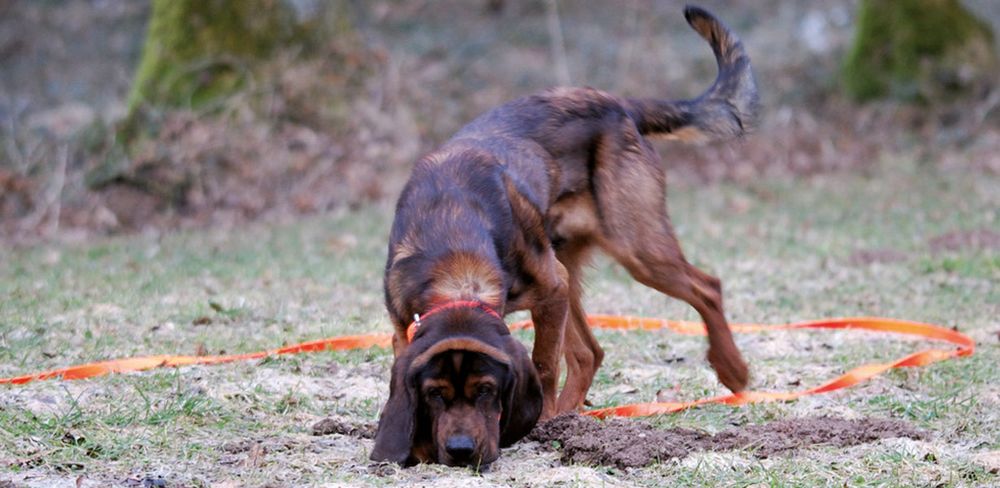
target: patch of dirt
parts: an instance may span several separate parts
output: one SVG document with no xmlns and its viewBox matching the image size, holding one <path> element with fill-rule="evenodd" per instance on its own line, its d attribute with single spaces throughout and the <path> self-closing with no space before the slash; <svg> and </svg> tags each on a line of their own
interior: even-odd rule
<svg viewBox="0 0 1000 488">
<path fill-rule="evenodd" d="M 61 416 L 73 410 L 75 404 L 87 404 L 91 402 L 99 402 L 114 395 L 115 391 L 106 386 L 88 382 L 63 382 L 52 381 L 48 382 L 40 382 L 22 387 L 8 390 L 0 397 L 0 411 L 7 409 L 23 409 L 37 416 Z M 19 374 L 8 371 L 2 372 L 0 376 Z"/>
<path fill-rule="evenodd" d="M 256 448 L 262 448 L 268 452 L 282 452 L 296 447 L 296 440 L 288 438 L 272 438 L 270 439 L 246 439 L 235 441 L 230 441 L 221 445 L 221 450 L 226 453 L 233 454 L 238 454 L 252 451 Z"/>
<path fill-rule="evenodd" d="M 346 403 L 372 400 L 377 402 L 386 392 L 383 377 L 379 377 L 375 371 L 364 368 L 342 368 L 332 374 L 321 376 L 304 375 L 276 368 L 255 368 L 248 371 L 249 376 L 245 380 L 237 381 L 220 378 L 209 386 L 207 393 L 215 398 L 227 398 L 238 397 L 244 393 L 246 386 L 242 381 L 248 381 L 255 387 L 259 387 L 267 393 L 277 395 L 300 395 L 317 401 Z"/>
<path fill-rule="evenodd" d="M 983 228 L 965 231 L 955 231 L 939 235 L 928 240 L 928 245 L 933 252 L 970 250 L 1000 250 L 1000 233 Z"/>
<path fill-rule="evenodd" d="M 312 434 L 318 436 L 333 434 L 340 434 L 359 438 L 374 439 L 377 427 L 374 423 L 359 423 L 348 421 L 342 418 L 328 417 L 317 422 L 311 428 Z"/>
<path fill-rule="evenodd" d="M 861 249 L 854 252 L 848 257 L 848 261 L 851 265 L 858 266 L 865 266 L 877 263 L 890 263 L 903 261 L 907 259 L 907 254 L 897 250 L 885 248 L 874 248 L 872 249 Z"/>
<path fill-rule="evenodd" d="M 899 420 L 868 418 L 850 420 L 831 417 L 807 417 L 778 421 L 762 425 L 750 426 L 740 429 L 731 429 L 715 435 L 710 446 L 714 450 L 724 450 L 748 447 L 755 448 L 755 455 L 762 458 L 807 446 L 820 445 L 829 445 L 844 447 L 867 443 L 882 439 L 903 437 L 913 439 L 923 439 L 927 436 L 908 423 Z"/>
<path fill-rule="evenodd" d="M 529 434 L 529 438 L 548 445 L 557 442 L 561 445 L 563 462 L 614 465 L 622 468 L 645 466 L 659 460 L 686 457 L 690 452 L 701 449 L 710 434 L 689 429 L 658 430 L 644 423 L 613 419 L 602 422 L 588 417 L 576 415 L 562 415 L 538 426 Z"/>
<path fill-rule="evenodd" d="M 830 417 L 805 417 L 777 421 L 766 424 L 729 429 L 714 435 L 701 431 L 686 428 L 658 429 L 645 423 L 621 419 L 602 421 L 579 415 L 562 415 L 538 426 L 528 437 L 546 445 L 560 444 L 563 462 L 610 465 L 621 468 L 646 466 L 655 462 L 673 458 L 683 458 L 694 451 L 721 451 L 749 448 L 757 458 L 764 458 L 816 445 L 851 446 L 888 438 L 904 437 L 914 439 L 925 439 L 925 434 L 906 422 L 888 419 L 865 418 L 852 420 Z"/>
<path fill-rule="evenodd" d="M 973 458 L 976 463 L 981 465 L 991 473 L 995 474 L 1000 473 L 1000 450 L 983 452 L 976 454 Z"/>
<path fill-rule="evenodd" d="M 10 474 L 8 479 L 0 479 L 0 488 L 59 488 L 66 487 L 89 488 L 101 488 L 111 486 L 121 486 L 106 478 L 98 475 L 67 473 L 53 473 L 49 471 L 38 469 L 30 469 L 25 471 Z"/>
</svg>

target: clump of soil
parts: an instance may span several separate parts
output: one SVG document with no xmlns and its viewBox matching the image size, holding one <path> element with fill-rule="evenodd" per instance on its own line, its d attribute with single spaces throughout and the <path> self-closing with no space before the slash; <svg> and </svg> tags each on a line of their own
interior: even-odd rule
<svg viewBox="0 0 1000 488">
<path fill-rule="evenodd" d="M 921 440 L 926 436 L 910 424 L 898 420 L 867 418 L 852 420 L 830 417 L 805 417 L 777 421 L 766 424 L 729 429 L 714 435 L 701 431 L 686 428 L 658 429 L 646 423 L 621 419 L 601 421 L 589 417 L 572 414 L 557 417 L 536 427 L 528 438 L 550 445 L 556 441 L 562 447 L 562 462 L 611 465 L 621 468 L 646 466 L 655 462 L 673 458 L 682 458 L 695 451 L 721 451 L 745 448 L 751 449 L 756 457 L 763 458 L 815 445 L 827 445 L 843 447 L 867 443 L 880 439 L 902 437 Z"/>
<path fill-rule="evenodd" d="M 730 429 L 715 435 L 708 447 L 713 450 L 723 450 L 749 447 L 755 449 L 755 455 L 761 458 L 814 445 L 828 445 L 844 447 L 873 442 L 880 439 L 905 437 L 912 439 L 924 439 L 926 435 L 908 423 L 900 420 L 869 418 L 850 420 L 824 416 L 798 418 L 778 421 L 767 424 Z"/>
<path fill-rule="evenodd" d="M 369 423 L 354 423 L 341 419 L 332 417 L 328 417 L 319 421 L 312 426 L 312 434 L 318 436 L 333 434 L 340 434 L 360 438 L 371 439 L 375 437 L 376 431 L 376 425 Z"/>
<path fill-rule="evenodd" d="M 562 415 L 539 425 L 529 434 L 529 438 L 550 445 L 555 441 L 561 445 L 563 462 L 612 465 L 620 467 L 642 467 L 659 460 L 686 457 L 690 452 L 703 449 L 706 440 L 711 438 L 710 434 L 690 429 L 681 428 L 665 430 L 657 429 L 645 423 L 615 419 L 599 421 L 589 417 L 574 415 Z"/>
</svg>

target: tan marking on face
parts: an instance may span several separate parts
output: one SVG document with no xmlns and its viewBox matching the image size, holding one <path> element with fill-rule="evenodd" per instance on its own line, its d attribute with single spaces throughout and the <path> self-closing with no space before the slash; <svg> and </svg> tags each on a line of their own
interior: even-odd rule
<svg viewBox="0 0 1000 488">
<path fill-rule="evenodd" d="M 464 389 L 466 398 L 475 399 L 478 395 L 480 388 L 487 387 L 492 388 L 493 393 L 497 393 L 497 383 L 495 378 L 490 375 L 470 375 L 466 380 L 465 387 Z"/>
<path fill-rule="evenodd" d="M 443 398 L 449 400 L 454 397 L 454 389 L 452 384 L 449 380 L 440 378 L 430 378 L 423 381 L 421 385 L 421 392 L 423 393 L 435 388 L 439 389 Z"/>
<path fill-rule="evenodd" d="M 438 262 L 432 272 L 432 294 L 435 298 L 445 300 L 477 300 L 493 306 L 499 305 L 502 295 L 502 279 L 498 271 L 490 262 L 475 255 L 464 253 L 454 253 Z"/>
</svg>

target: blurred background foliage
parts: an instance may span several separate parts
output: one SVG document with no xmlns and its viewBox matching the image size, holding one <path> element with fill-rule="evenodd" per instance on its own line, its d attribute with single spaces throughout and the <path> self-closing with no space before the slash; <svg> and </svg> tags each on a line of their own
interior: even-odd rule
<svg viewBox="0 0 1000 488">
<path fill-rule="evenodd" d="M 846 58 L 843 74 L 843 86 L 856 100 L 869 100 L 888 96 L 908 101 L 939 102 L 955 97 L 966 97 L 988 89 L 996 77 L 998 60 L 991 27 L 956 0 L 862 0 L 858 9 L 856 33 Z"/>
<path fill-rule="evenodd" d="M 152 0 L 0 0 L 0 237 L 28 239 L 208 225 L 236 225 L 254 219 L 282 218 L 392 199 L 413 160 L 481 112 L 503 102 L 557 84 L 588 85 L 622 94 L 679 98 L 695 96 L 713 80 L 715 68 L 710 49 L 684 24 L 681 1 L 485 0 Z M 1000 172 L 1000 122 L 995 29 L 1000 20 L 995 0 L 764 0 L 757 2 L 702 1 L 744 37 L 759 79 L 765 111 L 758 133 L 739 141 L 696 148 L 657 142 L 675 184 L 799 176 L 832 171 L 865 171 L 887 152 L 904 152 L 930 165 Z"/>
</svg>

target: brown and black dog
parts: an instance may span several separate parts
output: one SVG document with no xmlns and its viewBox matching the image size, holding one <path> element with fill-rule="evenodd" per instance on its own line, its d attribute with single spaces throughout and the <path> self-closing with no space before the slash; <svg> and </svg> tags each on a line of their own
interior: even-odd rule
<svg viewBox="0 0 1000 488">
<path fill-rule="evenodd" d="M 386 304 L 395 327 L 393 364 L 389 398 L 381 414 L 372 459 L 410 464 L 418 462 L 487 466 L 499 456 L 499 449 L 524 437 L 538 420 L 581 407 L 604 354 L 588 327 L 581 301 L 581 269 L 595 247 L 615 258 L 637 281 L 693 306 L 708 326 L 709 360 L 722 384 L 736 392 L 747 386 L 748 370 L 733 340 L 724 314 L 719 280 L 688 264 L 677 241 L 665 208 L 666 174 L 648 136 L 700 142 L 744 135 L 756 117 L 758 97 L 748 57 L 738 38 L 710 13 L 692 6 L 684 11 L 689 24 L 712 45 L 720 71 L 712 87 L 696 99 L 680 101 L 622 98 L 591 88 L 557 88 L 499 106 L 474 120 L 440 148 L 419 160 L 399 199 L 391 232 L 385 275 Z M 528 310 L 535 325 L 535 341 L 530 360 L 525 347 L 511 336 L 501 316 L 517 310 Z M 560 357 L 566 357 L 566 383 L 557 397 Z"/>
</svg>

